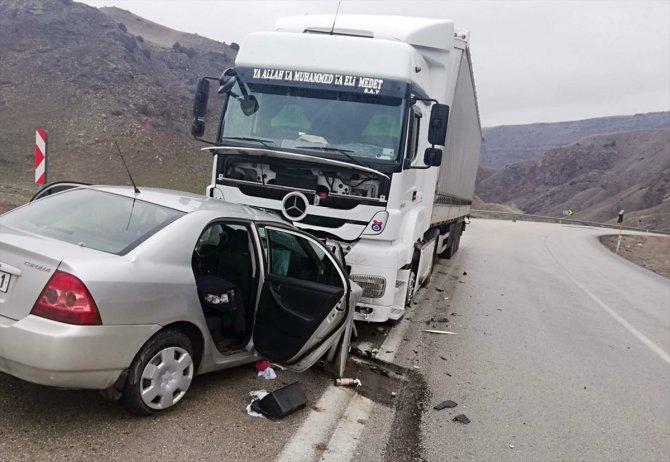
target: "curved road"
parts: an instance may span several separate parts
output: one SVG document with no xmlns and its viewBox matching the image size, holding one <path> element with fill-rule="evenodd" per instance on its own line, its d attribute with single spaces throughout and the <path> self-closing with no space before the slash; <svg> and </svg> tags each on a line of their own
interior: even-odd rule
<svg viewBox="0 0 670 462">
<path fill-rule="evenodd" d="M 428 460 L 649 461 L 670 460 L 670 281 L 615 255 L 599 243 L 597 236 L 616 231 L 538 223 L 474 220 L 463 236 L 460 250 L 452 260 L 439 265 L 455 282 L 445 288 L 450 298 L 431 308 L 422 306 L 414 317 L 420 320 L 449 313 L 448 330 L 458 333 L 454 336 L 423 333 L 416 322 L 408 330 L 420 353 L 399 358 L 422 367 L 431 393 L 432 405 L 448 398 L 459 403 L 457 408 L 434 411 L 430 405 L 421 420 L 424 455 Z M 451 417 L 464 412 L 472 421 L 469 425 L 452 422 Z"/>
</svg>

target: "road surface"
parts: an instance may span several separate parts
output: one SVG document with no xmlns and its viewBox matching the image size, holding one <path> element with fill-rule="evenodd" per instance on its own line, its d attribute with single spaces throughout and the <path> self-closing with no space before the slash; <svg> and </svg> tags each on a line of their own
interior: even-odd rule
<svg viewBox="0 0 670 462">
<path fill-rule="evenodd" d="M 19 460 L 281 460 L 316 460 L 399 461 L 408 460 L 547 461 L 670 460 L 670 282 L 611 253 L 595 237 L 608 231 L 552 224 L 474 220 L 462 238 L 458 255 L 437 265 L 430 285 L 420 291 L 406 318 L 397 327 L 359 326 L 359 357 L 350 363 L 349 373 L 364 380 L 360 391 L 331 387 L 329 378 L 317 369 L 301 375 L 278 371 L 279 381 L 262 381 L 249 366 L 200 377 L 178 409 L 156 417 L 139 419 L 88 391 L 62 391 L 28 384 L 0 375 L 0 461 Z M 302 385 L 312 406 L 277 422 L 249 417 L 244 411 L 250 390 L 273 389 L 297 379 Z M 456 408 L 434 411 L 431 406 L 449 398 L 459 404 Z M 466 425 L 451 421 L 457 414 L 465 414 L 472 422 Z M 453 331 L 455 335 L 427 333 L 426 329 Z"/>
<path fill-rule="evenodd" d="M 614 255 L 597 241 L 597 236 L 611 231 L 551 224 L 473 220 L 454 259 L 439 265 L 437 271 L 445 274 L 437 287 L 427 288 L 422 294 L 432 302 L 419 304 L 407 323 L 406 345 L 396 356 L 396 363 L 407 367 L 420 366 L 429 392 L 420 427 L 422 450 L 416 454 L 416 460 L 539 461 L 670 461 L 670 281 Z M 361 460 L 393 460 L 392 453 L 377 457 L 360 446 Z M 457 408 L 434 411 L 431 406 L 448 399 L 458 402 Z M 451 331 L 457 335 L 430 334 L 422 331 L 428 327 Z M 457 414 L 465 414 L 472 422 L 466 425 L 451 421 Z M 449 319 L 448 323 L 435 322 L 441 317 Z"/>
</svg>

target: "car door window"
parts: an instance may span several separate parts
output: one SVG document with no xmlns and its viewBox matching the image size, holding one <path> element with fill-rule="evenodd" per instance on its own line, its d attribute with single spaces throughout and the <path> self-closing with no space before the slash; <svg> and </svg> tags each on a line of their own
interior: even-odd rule
<svg viewBox="0 0 670 462">
<path fill-rule="evenodd" d="M 343 281 L 333 261 L 320 246 L 306 238 L 295 234 L 274 229 L 267 229 L 266 232 L 269 251 L 269 272 L 274 275 L 281 276 L 338 287 L 343 287 Z"/>
</svg>

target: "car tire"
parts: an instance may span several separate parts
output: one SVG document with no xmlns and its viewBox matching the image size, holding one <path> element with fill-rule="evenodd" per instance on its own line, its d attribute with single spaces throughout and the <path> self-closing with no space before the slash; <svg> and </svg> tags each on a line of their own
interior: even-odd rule
<svg viewBox="0 0 670 462">
<path fill-rule="evenodd" d="M 122 404 L 132 413 L 143 416 L 152 415 L 170 408 L 177 404 L 184 396 L 189 388 L 195 372 L 195 366 L 193 356 L 193 349 L 190 339 L 179 330 L 169 329 L 160 332 L 146 342 L 134 359 L 129 370 L 121 399 Z"/>
</svg>

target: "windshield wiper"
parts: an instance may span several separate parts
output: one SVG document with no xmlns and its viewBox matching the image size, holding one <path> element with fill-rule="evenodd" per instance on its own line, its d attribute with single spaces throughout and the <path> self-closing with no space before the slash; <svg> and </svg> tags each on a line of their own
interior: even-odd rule
<svg viewBox="0 0 670 462">
<path fill-rule="evenodd" d="M 354 163 L 360 166 L 368 168 L 373 168 L 368 164 L 359 160 L 355 157 L 350 154 L 355 152 L 355 151 L 325 146 L 302 146 L 298 149 L 313 149 L 330 152 L 336 152 L 341 154 L 346 157 Z"/>
<path fill-rule="evenodd" d="M 249 141 L 261 143 L 265 148 L 271 149 L 271 148 L 268 143 L 272 143 L 275 141 L 265 139 L 249 137 L 226 136 L 225 136 L 220 139 L 225 140 L 223 139 L 234 140 Z"/>
</svg>

